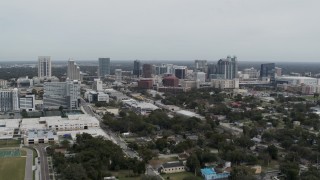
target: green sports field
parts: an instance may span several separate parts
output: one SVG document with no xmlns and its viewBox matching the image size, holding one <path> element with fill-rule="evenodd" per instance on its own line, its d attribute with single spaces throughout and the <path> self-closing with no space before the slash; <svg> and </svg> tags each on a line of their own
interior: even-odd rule
<svg viewBox="0 0 320 180">
<path fill-rule="evenodd" d="M 0 180 L 24 180 L 25 172 L 25 164 L 26 158 L 24 157 L 10 157 L 6 158 L 0 158 Z"/>
</svg>

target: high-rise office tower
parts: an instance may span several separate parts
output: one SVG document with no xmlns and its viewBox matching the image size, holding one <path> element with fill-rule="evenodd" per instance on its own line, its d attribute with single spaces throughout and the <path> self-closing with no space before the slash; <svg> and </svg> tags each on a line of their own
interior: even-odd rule
<svg viewBox="0 0 320 180">
<path fill-rule="evenodd" d="M 81 78 L 80 67 L 76 64 L 74 60 L 70 58 L 68 62 L 67 73 L 67 77 L 71 80 L 81 80 Z"/>
<path fill-rule="evenodd" d="M 265 80 L 269 78 L 270 78 L 270 81 L 273 82 L 275 78 L 275 63 L 267 63 L 265 64 L 261 64 L 260 74 L 260 78 L 263 80 Z"/>
<path fill-rule="evenodd" d="M 45 82 L 44 84 L 44 88 L 43 103 L 45 108 L 58 108 L 61 106 L 70 109 L 78 109 L 79 107 L 80 91 L 80 82 L 76 80 L 70 81 L 72 80 L 68 80 L 65 82 Z"/>
<path fill-rule="evenodd" d="M 19 99 L 18 90 L 19 89 L 16 88 L 12 89 L 0 90 L 0 111 L 3 112 L 14 111 L 18 111 L 19 109 Z"/>
<path fill-rule="evenodd" d="M 207 60 L 195 60 L 195 72 L 203 72 L 207 73 L 208 69 L 207 71 L 208 67 L 207 64 Z"/>
<path fill-rule="evenodd" d="M 141 64 L 139 60 L 135 60 L 134 62 L 133 75 L 137 76 L 135 77 L 140 77 L 141 73 Z"/>
<path fill-rule="evenodd" d="M 143 78 L 152 78 L 152 67 L 154 67 L 150 64 L 143 64 Z"/>
<path fill-rule="evenodd" d="M 187 71 L 187 67 L 183 66 L 175 66 L 174 69 L 174 73 L 177 78 L 181 79 L 185 79 L 186 77 Z"/>
<path fill-rule="evenodd" d="M 49 56 L 39 56 L 38 59 L 38 76 L 39 78 L 48 77 L 50 78 L 51 76 L 51 57 Z"/>
<path fill-rule="evenodd" d="M 117 82 L 121 82 L 122 80 L 122 69 L 115 69 L 115 81 Z"/>
<path fill-rule="evenodd" d="M 207 78 L 209 78 L 211 74 L 216 74 L 217 72 L 217 65 L 213 63 L 209 63 L 211 64 L 208 64 L 208 67 Z"/>
<path fill-rule="evenodd" d="M 235 55 L 232 59 L 229 55 L 226 59 L 221 59 L 218 61 L 217 68 L 217 73 L 223 75 L 224 79 L 233 79 L 237 77 L 238 67 L 237 62 L 237 58 Z"/>
<path fill-rule="evenodd" d="M 107 75 L 110 75 L 110 58 L 99 58 L 99 63 L 98 72 L 99 76 L 102 76 L 103 77 Z"/>
</svg>

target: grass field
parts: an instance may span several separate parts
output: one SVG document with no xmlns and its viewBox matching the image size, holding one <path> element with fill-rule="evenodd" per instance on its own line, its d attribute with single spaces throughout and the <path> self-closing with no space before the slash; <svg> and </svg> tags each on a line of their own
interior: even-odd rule
<svg viewBox="0 0 320 180">
<path fill-rule="evenodd" d="M 0 158 L 0 180 L 23 180 L 25 175 L 25 161 L 26 161 L 25 157 L 12 157 L 8 158 Z"/>
<path fill-rule="evenodd" d="M 187 177 L 192 177 L 192 179 L 197 180 L 202 180 L 203 178 L 196 176 L 192 173 L 188 172 L 181 172 L 181 173 L 165 174 L 161 176 L 165 179 L 167 179 L 167 177 L 170 177 L 170 180 L 182 180 Z"/>
<path fill-rule="evenodd" d="M 20 145 L 20 141 L 18 140 L 0 140 L 0 148 L 5 147 L 19 147 Z"/>
</svg>

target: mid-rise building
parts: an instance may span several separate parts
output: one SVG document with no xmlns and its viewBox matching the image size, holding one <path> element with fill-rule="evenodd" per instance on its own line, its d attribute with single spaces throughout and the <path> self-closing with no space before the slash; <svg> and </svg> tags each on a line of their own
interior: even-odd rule
<svg viewBox="0 0 320 180">
<path fill-rule="evenodd" d="M 26 95 L 22 97 L 19 97 L 19 102 L 20 110 L 33 111 L 35 110 L 35 95 L 31 94 L 33 95 Z"/>
<path fill-rule="evenodd" d="M 168 71 L 168 67 L 164 64 L 163 64 L 159 66 L 155 66 L 155 74 L 158 75 L 166 74 Z"/>
<path fill-rule="evenodd" d="M 86 100 L 90 103 L 100 102 L 104 102 L 109 103 L 109 95 L 104 93 L 104 92 L 88 91 L 86 92 L 85 92 L 84 96 Z"/>
<path fill-rule="evenodd" d="M 273 82 L 275 78 L 275 63 L 269 63 L 265 64 L 261 64 L 260 74 L 260 78 L 263 80 L 270 79 L 271 82 Z"/>
<path fill-rule="evenodd" d="M 43 99 L 44 107 L 47 108 L 53 108 L 55 109 L 60 107 L 61 106 L 65 108 L 72 109 L 78 109 L 79 107 L 80 91 L 80 82 L 76 80 L 72 81 L 68 80 L 65 82 L 46 82 L 44 85 L 44 92 Z"/>
<path fill-rule="evenodd" d="M 122 82 L 122 69 L 115 69 L 115 81 L 118 82 Z"/>
<path fill-rule="evenodd" d="M 143 72 L 142 76 L 143 74 L 143 78 L 152 78 L 152 67 L 154 67 L 150 64 L 143 64 L 143 70 L 142 68 Z"/>
<path fill-rule="evenodd" d="M 179 83 L 179 79 L 173 75 L 169 75 L 165 77 L 164 77 L 162 81 L 163 85 L 163 86 L 168 87 L 178 87 Z"/>
<path fill-rule="evenodd" d="M 275 72 L 276 76 L 281 76 L 282 74 L 282 68 L 278 67 L 275 67 Z M 310 74 L 310 76 L 311 76 L 311 75 Z"/>
<path fill-rule="evenodd" d="M 232 59 L 229 55 L 226 59 L 221 59 L 218 61 L 217 68 L 217 72 L 218 74 L 222 74 L 224 75 L 224 79 L 233 79 L 237 77 L 238 69 L 237 58 L 235 55 Z"/>
<path fill-rule="evenodd" d="M 18 89 L 16 88 L 12 89 L 6 89 L 0 90 L 0 111 L 2 112 L 19 111 L 19 98 Z"/>
<path fill-rule="evenodd" d="M 238 89 L 239 87 L 239 79 L 213 79 L 211 80 L 212 86 L 212 87 L 220 89 Z"/>
<path fill-rule="evenodd" d="M 27 75 L 26 77 L 21 77 L 17 79 L 17 87 L 20 88 L 29 88 L 33 87 L 33 79 L 29 79 Z"/>
<path fill-rule="evenodd" d="M 38 59 L 38 77 L 40 78 L 47 77 L 51 77 L 51 57 L 49 56 L 39 56 Z"/>
<path fill-rule="evenodd" d="M 209 63 L 211 64 L 208 64 L 208 68 L 207 77 L 208 78 L 210 79 L 210 75 L 213 74 L 217 74 L 217 65 L 213 63 Z"/>
<path fill-rule="evenodd" d="M 138 87 L 142 89 L 152 89 L 153 87 L 153 83 L 154 85 L 153 79 L 149 78 L 145 78 L 147 79 L 140 79 L 138 82 Z"/>
<path fill-rule="evenodd" d="M 202 72 L 195 72 L 194 75 L 195 81 L 200 82 L 205 82 L 206 78 L 206 73 Z"/>
<path fill-rule="evenodd" d="M 135 77 L 140 77 L 141 75 L 141 64 L 139 60 L 135 60 L 134 62 L 133 75 L 137 76 Z"/>
<path fill-rule="evenodd" d="M 74 60 L 70 58 L 68 62 L 67 71 L 67 77 L 71 80 L 77 80 L 81 81 L 81 76 L 80 67 L 76 64 Z"/>
<path fill-rule="evenodd" d="M 7 80 L 0 79 L 0 88 L 7 88 Z"/>
<path fill-rule="evenodd" d="M 110 75 L 110 58 L 99 58 L 99 62 L 98 73 L 100 77 L 103 77 L 107 75 Z"/>
<path fill-rule="evenodd" d="M 247 74 L 249 79 L 259 78 L 258 77 L 258 70 L 254 69 L 256 68 L 250 67 L 252 68 L 248 68 L 244 69 L 242 74 Z"/>
</svg>

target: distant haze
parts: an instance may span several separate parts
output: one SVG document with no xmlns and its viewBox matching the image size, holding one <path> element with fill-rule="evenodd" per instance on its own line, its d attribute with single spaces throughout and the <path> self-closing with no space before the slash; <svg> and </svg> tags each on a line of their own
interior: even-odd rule
<svg viewBox="0 0 320 180">
<path fill-rule="evenodd" d="M 47 55 L 51 56 L 53 61 L 67 59 L 72 56 L 75 60 L 96 60 L 100 57 L 110 57 L 111 61 L 116 59 L 131 60 L 135 59 L 148 60 L 191 60 L 198 59 L 217 60 L 228 55 L 237 55 L 239 61 L 268 61 L 272 62 L 287 61 L 320 61 L 320 23 L 318 23 L 320 15 L 320 0 L 314 0 L 303 1 L 299 0 L 159 0 L 30 0 L 26 1 L 20 0 L 1 0 L 0 5 L 0 61 L 17 60 L 36 60 L 38 56 Z"/>
</svg>

